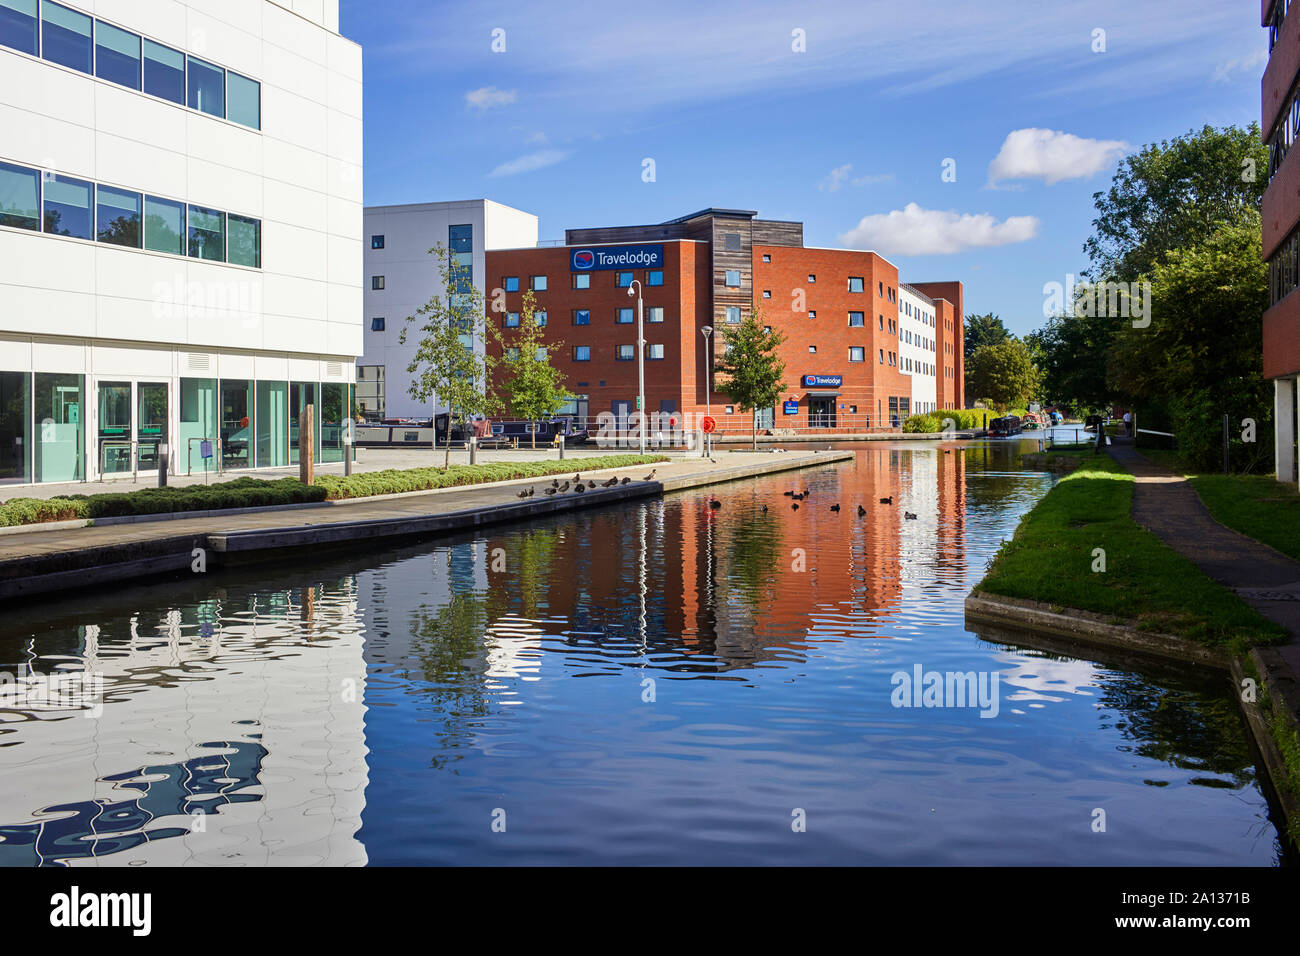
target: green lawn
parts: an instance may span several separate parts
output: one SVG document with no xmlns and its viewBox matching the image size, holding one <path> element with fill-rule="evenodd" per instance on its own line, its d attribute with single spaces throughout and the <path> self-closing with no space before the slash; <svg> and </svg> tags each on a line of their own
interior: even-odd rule
<svg viewBox="0 0 1300 956">
<path fill-rule="evenodd" d="M 1061 480 L 1023 520 L 1012 539 L 1004 544 L 976 591 L 1037 601 L 1104 614 L 1119 623 L 1136 622 L 1140 628 L 1175 634 L 1209 645 L 1226 646 L 1238 651 L 1251 644 L 1280 642 L 1285 636 L 1281 630 L 1130 519 L 1133 477 L 1108 456 L 1087 459 L 1082 466 Z M 1097 548 L 1105 550 L 1105 572 L 1093 572 Z"/>
</svg>

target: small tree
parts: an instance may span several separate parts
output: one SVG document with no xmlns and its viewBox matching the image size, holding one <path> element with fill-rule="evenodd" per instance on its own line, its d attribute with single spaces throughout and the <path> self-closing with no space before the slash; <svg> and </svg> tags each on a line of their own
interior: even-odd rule
<svg viewBox="0 0 1300 956">
<path fill-rule="evenodd" d="M 462 425 L 473 415 L 486 415 L 497 409 L 500 403 L 492 394 L 491 373 L 497 361 L 483 350 L 475 349 L 477 341 L 486 346 L 487 338 L 495 330 L 487 324 L 482 293 L 469 281 L 467 270 L 452 257 L 444 246 L 438 244 L 428 252 L 435 258 L 445 291 L 445 295 L 435 295 L 412 316 L 408 316 L 398 340 L 404 345 L 413 327 L 419 336 L 415 352 L 407 370 L 413 377 L 407 393 L 422 403 L 434 402 L 435 422 L 438 402 L 445 403 L 448 409 L 448 427 L 444 468 L 449 466 L 452 423 L 458 420 Z"/>
<path fill-rule="evenodd" d="M 507 377 L 503 385 L 511 413 L 528 421 L 533 425 L 530 436 L 531 447 L 535 448 L 536 421 L 550 416 L 573 397 L 565 387 L 563 372 L 551 364 L 551 355 L 563 346 L 562 342 L 546 343 L 542 327 L 537 323 L 535 293 L 530 289 L 524 293 L 520 315 L 520 325 L 513 335 L 501 335 L 504 359 L 502 366 Z"/>
<path fill-rule="evenodd" d="M 777 330 L 770 330 L 765 326 L 761 309 L 752 308 L 740 324 L 723 329 L 724 348 L 722 356 L 716 360 L 715 370 L 723 375 L 718 387 L 729 396 L 736 405 L 752 412 L 753 448 L 757 449 L 757 409 L 773 407 L 786 387 L 782 380 L 786 368 L 778 354 L 778 348 L 785 340 L 785 334 Z"/>
<path fill-rule="evenodd" d="M 999 412 L 1004 412 L 1010 406 L 1018 406 L 1026 403 L 1037 393 L 1041 378 L 1024 343 L 1015 338 L 998 344 L 983 346 L 974 353 L 966 371 L 969 388 L 976 395 L 991 402 Z"/>
</svg>

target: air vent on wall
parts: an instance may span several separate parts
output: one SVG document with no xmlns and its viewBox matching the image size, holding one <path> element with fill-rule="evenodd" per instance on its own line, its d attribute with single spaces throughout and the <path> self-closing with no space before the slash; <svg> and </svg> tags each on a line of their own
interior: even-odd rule
<svg viewBox="0 0 1300 956">
<path fill-rule="evenodd" d="M 203 371 L 208 371 L 211 367 L 211 355 L 202 353 L 188 353 L 188 367 L 190 370 Z"/>
<path fill-rule="evenodd" d="M 331 362 L 327 364 L 326 375 L 337 377 L 342 375 L 342 364 L 337 362 Z"/>
</svg>

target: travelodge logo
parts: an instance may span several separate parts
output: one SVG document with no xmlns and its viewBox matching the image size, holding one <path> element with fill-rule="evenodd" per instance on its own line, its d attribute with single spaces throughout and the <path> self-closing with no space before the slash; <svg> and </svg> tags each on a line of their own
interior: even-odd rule
<svg viewBox="0 0 1300 956">
<path fill-rule="evenodd" d="M 575 270 L 584 270 L 591 269 L 595 263 L 595 255 L 593 251 L 586 249 L 574 251 L 572 265 Z"/>
<path fill-rule="evenodd" d="M 574 249 L 571 254 L 571 271 L 586 271 L 646 269 L 662 269 L 664 265 L 664 253 L 662 243 L 649 245 L 627 245 Z"/>
<path fill-rule="evenodd" d="M 843 382 L 842 375 L 825 375 L 805 374 L 803 378 L 804 387 L 841 387 Z"/>
</svg>

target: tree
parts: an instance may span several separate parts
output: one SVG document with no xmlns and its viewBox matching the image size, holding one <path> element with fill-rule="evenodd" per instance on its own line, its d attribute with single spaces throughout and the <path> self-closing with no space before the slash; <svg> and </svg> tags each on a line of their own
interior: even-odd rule
<svg viewBox="0 0 1300 956">
<path fill-rule="evenodd" d="M 1031 349 L 1031 355 L 1037 350 L 1037 364 L 1042 376 L 1040 393 L 1045 401 L 1066 406 L 1076 410 L 1104 408 L 1110 402 L 1111 388 L 1108 378 L 1108 356 L 1114 337 L 1125 320 L 1121 318 L 1080 314 L 1053 316 L 1043 328 L 1033 333 L 1035 344 Z"/>
<path fill-rule="evenodd" d="M 990 402 L 1001 412 L 1012 406 L 1017 407 L 1025 404 L 1036 394 L 1040 381 L 1040 374 L 1034 365 L 1027 347 L 1020 340 L 1010 339 L 999 344 L 984 346 L 975 352 L 966 370 L 968 386 L 977 396 Z"/>
<path fill-rule="evenodd" d="M 1231 126 L 1219 129 L 1207 125 L 1199 132 L 1149 145 L 1121 162 L 1108 192 L 1093 194 L 1098 216 L 1093 221 L 1095 232 L 1082 247 L 1092 262 L 1090 277 L 1131 281 L 1151 271 L 1164 253 L 1198 243 L 1225 223 L 1241 222 L 1249 211 L 1259 211 L 1268 178 L 1268 148 L 1263 144 L 1257 123 L 1247 129 Z"/>
<path fill-rule="evenodd" d="M 511 412 L 533 424 L 530 436 L 532 448 L 536 447 L 536 421 L 552 415 L 573 397 L 564 386 L 564 374 L 550 363 L 551 355 L 563 346 L 562 342 L 546 343 L 542 329 L 536 320 L 536 302 L 534 292 L 530 289 L 524 293 L 521 308 L 519 330 L 509 337 L 502 336 L 503 346 L 506 341 L 513 343 L 503 349 L 504 361 L 502 367 L 507 377 L 503 386 Z"/>
<path fill-rule="evenodd" d="M 491 375 L 498 362 L 477 343 L 487 344 L 487 339 L 497 331 L 487 324 L 482 294 L 468 279 L 467 270 L 453 259 L 443 245 L 439 244 L 428 251 L 435 258 L 445 291 L 445 295 L 435 295 L 412 316 L 408 316 L 398 340 L 404 345 L 413 327 L 420 337 L 407 371 L 413 376 L 407 392 L 419 402 L 434 402 L 435 421 L 437 403 L 446 403 L 449 415 L 444 468 L 449 467 L 452 422 L 458 420 L 463 424 L 473 415 L 487 415 L 499 408 L 500 403 L 492 394 Z"/>
<path fill-rule="evenodd" d="M 786 335 L 778 330 L 770 330 L 765 326 L 761 309 L 752 308 L 739 325 L 726 327 L 723 332 L 724 348 L 722 356 L 716 359 L 714 369 L 723 376 L 718 383 L 719 390 L 725 392 L 737 406 L 753 413 L 753 447 L 757 449 L 757 409 L 772 408 L 786 387 L 782 379 L 786 369 L 777 352 Z"/>
<path fill-rule="evenodd" d="M 1013 337 L 1000 318 L 990 313 L 982 315 L 969 314 L 965 318 L 964 337 L 964 361 L 968 363 L 976 350 L 982 346 L 999 344 Z"/>
</svg>

